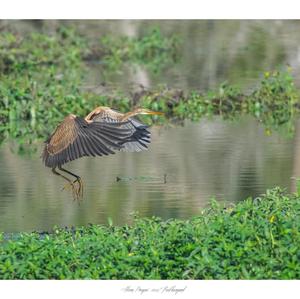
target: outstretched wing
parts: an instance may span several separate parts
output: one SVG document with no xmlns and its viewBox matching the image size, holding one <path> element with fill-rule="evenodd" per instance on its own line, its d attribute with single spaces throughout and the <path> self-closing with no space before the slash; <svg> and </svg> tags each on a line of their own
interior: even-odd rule
<svg viewBox="0 0 300 299">
<path fill-rule="evenodd" d="M 63 164 L 83 156 L 99 156 L 113 154 L 124 147 L 124 143 L 132 137 L 131 130 L 126 128 L 127 122 L 114 123 L 94 122 L 89 123 L 81 118 L 70 115 L 60 124 L 46 142 L 42 157 L 46 166 L 51 167 L 61 166 Z"/>
<path fill-rule="evenodd" d="M 132 135 L 127 139 L 122 142 L 123 146 L 120 150 L 122 151 L 135 152 L 147 149 L 150 142 L 151 134 L 147 129 L 148 127 L 136 119 L 130 116 L 126 121 L 121 127 L 130 131 Z M 107 109 L 93 116 L 92 121 L 96 123 L 98 122 L 115 123 L 121 123 L 123 114 L 119 113 L 119 112 L 112 109 Z"/>
</svg>

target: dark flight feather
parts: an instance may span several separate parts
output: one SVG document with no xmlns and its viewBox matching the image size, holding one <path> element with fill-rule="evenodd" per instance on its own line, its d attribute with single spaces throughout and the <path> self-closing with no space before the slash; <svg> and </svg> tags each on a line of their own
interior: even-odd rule
<svg viewBox="0 0 300 299">
<path fill-rule="evenodd" d="M 133 136 L 131 129 L 127 128 L 127 121 L 116 124 L 112 123 L 107 123 L 99 121 L 90 123 L 81 118 L 70 115 L 60 124 L 46 142 L 42 156 L 44 162 L 47 167 L 54 167 L 61 166 L 68 162 L 84 156 L 99 156 L 113 154 L 117 151 L 125 147 L 126 142 L 130 140 Z"/>
<path fill-rule="evenodd" d="M 151 135 L 147 128 L 149 127 L 145 125 L 136 119 L 131 117 L 127 119 L 127 122 L 121 127 L 130 130 L 131 134 L 131 137 L 122 141 L 121 142 L 124 147 L 120 148 L 121 151 L 134 152 L 145 150 L 147 150 L 148 146 L 150 142 Z M 94 116 L 92 119 L 94 123 L 100 122 L 104 122 L 113 124 L 117 124 L 122 122 L 121 115 L 120 113 L 111 109 L 114 113 L 107 114 L 105 111 Z"/>
</svg>

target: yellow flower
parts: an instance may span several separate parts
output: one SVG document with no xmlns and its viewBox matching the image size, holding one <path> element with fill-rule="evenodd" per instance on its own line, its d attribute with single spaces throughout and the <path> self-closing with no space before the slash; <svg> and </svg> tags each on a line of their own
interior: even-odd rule
<svg viewBox="0 0 300 299">
<path fill-rule="evenodd" d="M 272 223 L 274 222 L 276 217 L 273 215 L 272 215 L 269 220 L 271 224 Z"/>
<path fill-rule="evenodd" d="M 265 128 L 265 133 L 267 136 L 271 136 L 272 135 L 272 131 L 271 130 L 267 128 L 266 130 Z"/>
</svg>

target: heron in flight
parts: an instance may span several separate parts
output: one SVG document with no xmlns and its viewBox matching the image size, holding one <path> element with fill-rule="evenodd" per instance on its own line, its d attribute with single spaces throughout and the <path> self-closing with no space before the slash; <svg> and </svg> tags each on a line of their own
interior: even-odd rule
<svg viewBox="0 0 300 299">
<path fill-rule="evenodd" d="M 99 156 L 113 154 L 117 151 L 128 151 L 133 152 L 147 149 L 150 139 L 150 132 L 146 129 L 148 127 L 133 117 L 140 114 L 162 115 L 163 113 L 141 108 L 123 114 L 108 107 L 101 106 L 96 108 L 84 118 L 71 114 L 66 117 L 56 128 L 47 140 L 46 140 L 42 155 L 43 161 L 47 167 L 52 168 L 52 172 L 56 175 L 60 176 L 68 182 L 64 188 L 68 186 L 72 187 L 73 200 L 82 198 L 83 194 L 83 185 L 81 177 L 62 167 L 66 163 L 84 156 Z M 73 176 L 76 180 L 72 180 L 61 172 Z M 57 169 L 62 171 L 58 173 Z"/>
</svg>

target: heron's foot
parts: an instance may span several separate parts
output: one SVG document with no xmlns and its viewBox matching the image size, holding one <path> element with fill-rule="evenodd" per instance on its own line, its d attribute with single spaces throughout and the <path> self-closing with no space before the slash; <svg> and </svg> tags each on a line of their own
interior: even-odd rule
<svg viewBox="0 0 300 299">
<path fill-rule="evenodd" d="M 66 190 L 70 190 L 72 188 L 73 189 L 74 188 L 74 184 L 70 182 L 68 183 L 66 183 L 61 190 L 61 191 Z"/>
<path fill-rule="evenodd" d="M 70 191 L 71 189 L 73 199 L 74 201 L 78 199 L 78 194 L 77 189 L 78 189 L 76 185 L 74 183 L 70 182 L 66 184 L 65 185 L 61 190 L 61 191 L 66 190 Z"/>
<path fill-rule="evenodd" d="M 83 198 L 83 182 L 81 178 L 79 177 L 75 180 L 74 180 L 72 184 L 75 186 L 75 192 L 76 198 L 73 199 L 75 200 L 79 200 Z"/>
<path fill-rule="evenodd" d="M 67 183 L 62 189 L 62 191 L 65 190 L 70 190 L 72 191 L 73 201 L 82 199 L 83 195 L 83 183 L 81 178 L 79 176 L 77 179 L 72 182 Z"/>
</svg>

